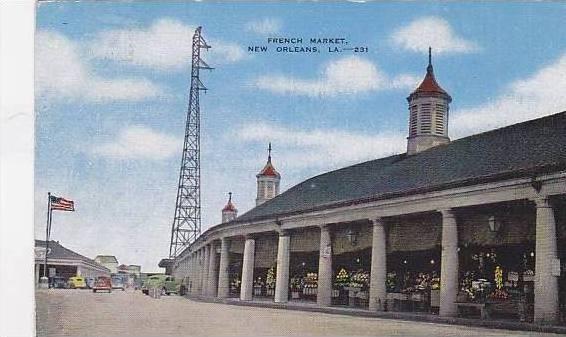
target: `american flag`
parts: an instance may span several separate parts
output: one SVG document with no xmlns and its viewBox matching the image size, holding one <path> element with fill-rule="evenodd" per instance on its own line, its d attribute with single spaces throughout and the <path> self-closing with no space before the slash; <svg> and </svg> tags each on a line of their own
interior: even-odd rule
<svg viewBox="0 0 566 337">
<path fill-rule="evenodd" d="M 51 196 L 50 198 L 51 206 L 51 210 L 71 211 L 75 211 L 74 206 L 74 202 L 70 200 L 65 199 L 61 197 Z"/>
</svg>

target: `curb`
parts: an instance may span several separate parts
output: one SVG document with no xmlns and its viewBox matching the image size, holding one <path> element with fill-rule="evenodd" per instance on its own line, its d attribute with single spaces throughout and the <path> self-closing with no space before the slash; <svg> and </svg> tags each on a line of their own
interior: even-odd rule
<svg viewBox="0 0 566 337">
<path fill-rule="evenodd" d="M 563 334 L 566 334 L 566 326 L 544 325 L 540 325 L 532 323 L 503 321 L 499 320 L 484 320 L 464 318 L 446 318 L 433 315 L 405 313 L 406 312 L 371 312 L 367 310 L 359 309 L 349 309 L 337 307 L 322 307 L 314 305 L 297 305 L 290 303 L 258 302 L 256 301 L 244 301 L 229 298 L 225 299 L 200 296 L 184 296 L 188 299 L 201 302 L 251 307 L 258 307 L 309 312 L 314 312 L 330 314 L 363 317 L 389 319 L 407 321 L 425 322 L 441 324 L 458 325 L 472 327 L 476 327 L 522 331 Z"/>
</svg>

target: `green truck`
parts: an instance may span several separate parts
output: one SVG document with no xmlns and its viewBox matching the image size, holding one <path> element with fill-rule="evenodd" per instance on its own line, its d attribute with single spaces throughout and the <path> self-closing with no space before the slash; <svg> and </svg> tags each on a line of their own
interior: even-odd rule
<svg viewBox="0 0 566 337">
<path fill-rule="evenodd" d="M 180 282 L 175 279 L 175 277 L 168 275 L 153 275 L 148 277 L 145 281 L 142 286 L 142 293 L 148 295 L 151 288 L 161 289 L 162 295 L 169 295 L 172 293 L 178 293 L 179 289 L 179 284 Z"/>
</svg>

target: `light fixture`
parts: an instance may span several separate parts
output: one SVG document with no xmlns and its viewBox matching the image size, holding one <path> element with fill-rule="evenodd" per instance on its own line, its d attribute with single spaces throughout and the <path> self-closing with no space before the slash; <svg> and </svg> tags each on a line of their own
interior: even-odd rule
<svg viewBox="0 0 566 337">
<path fill-rule="evenodd" d="M 357 243 L 357 241 L 358 233 L 351 228 L 349 228 L 346 234 L 347 237 L 349 241 L 352 245 L 356 245 Z"/>
<path fill-rule="evenodd" d="M 356 258 L 356 263 L 360 263 L 360 258 Z"/>
<path fill-rule="evenodd" d="M 407 260 L 404 260 L 403 263 L 406 264 L 407 264 Z"/>
<path fill-rule="evenodd" d="M 430 264 L 434 264 L 435 262 L 434 258 L 433 260 L 432 258 L 430 261 Z"/>
<path fill-rule="evenodd" d="M 534 257 L 535 255 L 534 251 L 533 253 L 532 251 L 530 254 L 531 257 Z"/>
<path fill-rule="evenodd" d="M 491 232 L 498 232 L 501 228 L 501 221 L 500 221 L 494 217 L 496 216 L 491 215 L 488 219 L 489 228 Z"/>
<path fill-rule="evenodd" d="M 302 262 L 301 265 L 304 267 L 306 264 L 306 262 Z"/>
</svg>

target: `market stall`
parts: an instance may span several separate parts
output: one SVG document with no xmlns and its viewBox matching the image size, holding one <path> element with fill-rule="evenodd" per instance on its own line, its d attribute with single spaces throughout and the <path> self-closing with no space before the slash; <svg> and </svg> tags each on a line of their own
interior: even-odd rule
<svg viewBox="0 0 566 337">
<path fill-rule="evenodd" d="M 396 252 L 388 255 L 388 273 L 386 279 L 387 300 L 386 309 L 392 311 L 405 311 L 434 312 L 438 312 L 440 293 L 440 248 L 427 249 L 429 250 Z"/>
</svg>

